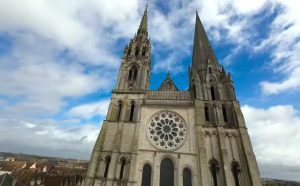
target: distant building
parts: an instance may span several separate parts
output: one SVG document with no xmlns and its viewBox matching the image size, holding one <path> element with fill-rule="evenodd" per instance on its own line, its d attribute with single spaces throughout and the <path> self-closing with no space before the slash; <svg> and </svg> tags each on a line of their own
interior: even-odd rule
<svg viewBox="0 0 300 186">
<path fill-rule="evenodd" d="M 180 91 L 168 74 L 158 90 L 149 90 L 151 59 L 151 44 L 148 36 L 147 7 L 137 32 L 125 48 L 115 89 L 113 91 L 107 117 L 103 124 L 92 154 L 86 180 L 86 186 L 112 186 L 116 185 L 129 186 L 209 186 L 261 186 L 260 175 L 255 157 L 240 106 L 235 94 L 233 82 L 230 76 L 218 62 L 200 19 L 197 13 L 195 27 L 192 65 L 189 71 L 189 91 Z"/>
<path fill-rule="evenodd" d="M 272 179 L 262 179 L 263 186 L 300 186 L 300 183 L 299 182 L 291 181 L 282 180 Z"/>
<path fill-rule="evenodd" d="M 5 161 L 15 161 L 15 157 L 7 157 L 6 156 Z"/>
<path fill-rule="evenodd" d="M 0 164 L 0 175 L 3 181 L 4 179 L 2 186 L 15 186 L 18 182 L 19 186 L 23 185 L 26 186 L 81 186 L 83 185 L 86 173 L 87 168 L 79 168 L 61 167 L 46 161 L 42 161 L 41 163 L 37 162 L 10 161 L 2 161 Z M 80 165 L 83 166 L 84 164 Z M 8 185 L 6 184 L 11 183 Z"/>
</svg>

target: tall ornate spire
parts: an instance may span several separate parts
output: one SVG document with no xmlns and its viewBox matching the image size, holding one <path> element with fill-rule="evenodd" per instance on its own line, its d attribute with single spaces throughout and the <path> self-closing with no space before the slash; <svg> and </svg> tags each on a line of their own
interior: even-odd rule
<svg viewBox="0 0 300 186">
<path fill-rule="evenodd" d="M 208 38 L 200 19 L 198 15 L 198 13 L 196 13 L 196 20 L 194 38 L 194 42 L 193 51 L 192 68 L 200 69 L 201 68 L 206 68 L 209 59 L 210 61 L 216 64 L 218 64 L 218 62 L 213 50 L 211 46 Z"/>
<path fill-rule="evenodd" d="M 142 19 L 138 30 L 138 34 L 144 34 L 148 35 L 148 18 L 147 13 L 148 5 L 146 5 Z"/>
<path fill-rule="evenodd" d="M 144 13 L 137 32 L 127 45 L 124 50 L 123 57 L 119 74 L 116 90 L 124 91 L 132 91 L 130 92 L 145 90 L 149 89 L 150 78 L 151 58 L 151 45 L 149 37 L 148 39 L 147 10 L 147 5 L 144 12 Z"/>
</svg>

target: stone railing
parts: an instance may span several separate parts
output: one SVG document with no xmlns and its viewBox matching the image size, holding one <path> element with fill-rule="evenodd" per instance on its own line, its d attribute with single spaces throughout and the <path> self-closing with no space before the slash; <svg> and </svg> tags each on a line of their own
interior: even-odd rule
<svg viewBox="0 0 300 186">
<path fill-rule="evenodd" d="M 190 95 L 189 91 L 148 91 L 146 94 L 146 99 L 151 100 L 190 100 Z"/>
</svg>

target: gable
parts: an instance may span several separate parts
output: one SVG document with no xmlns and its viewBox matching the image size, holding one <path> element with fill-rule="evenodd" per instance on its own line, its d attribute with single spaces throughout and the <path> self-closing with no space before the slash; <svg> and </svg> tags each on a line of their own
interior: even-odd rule
<svg viewBox="0 0 300 186">
<path fill-rule="evenodd" d="M 158 90 L 161 91 L 179 91 L 175 84 L 174 83 L 170 78 L 169 76 L 168 76 L 161 85 Z"/>
</svg>

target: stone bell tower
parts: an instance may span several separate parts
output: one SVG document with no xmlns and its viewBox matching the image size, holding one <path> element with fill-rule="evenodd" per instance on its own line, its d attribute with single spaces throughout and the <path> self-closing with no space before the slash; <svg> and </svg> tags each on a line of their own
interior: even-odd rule
<svg viewBox="0 0 300 186">
<path fill-rule="evenodd" d="M 129 186 L 261 186 L 259 171 L 240 107 L 235 95 L 233 83 L 230 76 L 218 62 L 198 15 L 196 15 L 196 20 L 192 66 L 189 70 L 189 90 L 185 91 L 178 90 L 169 73 L 157 90 L 149 90 L 149 85 L 151 62 L 151 45 L 148 36 L 147 6 L 137 33 L 125 48 L 115 89 L 112 92 L 112 96 L 106 120 L 104 121 L 99 135 L 93 150 L 88 171 L 85 182 L 85 186 L 112 186 L 116 185 Z"/>
</svg>

